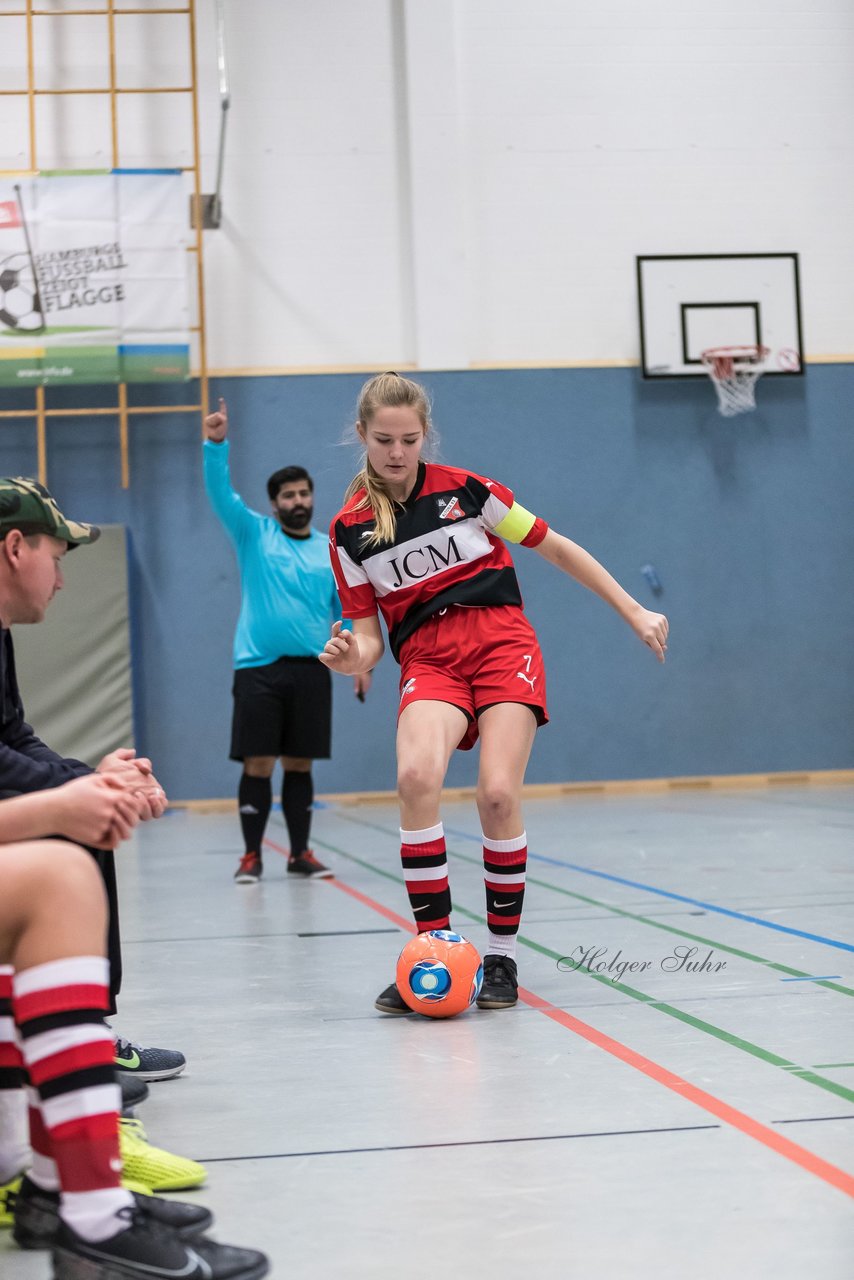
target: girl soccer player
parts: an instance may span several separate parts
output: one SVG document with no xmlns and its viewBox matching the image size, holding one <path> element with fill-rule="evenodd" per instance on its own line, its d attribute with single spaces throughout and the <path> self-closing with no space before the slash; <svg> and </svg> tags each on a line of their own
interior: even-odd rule
<svg viewBox="0 0 854 1280">
<path fill-rule="evenodd" d="M 441 790 L 452 752 L 482 743 L 476 797 L 482 828 L 488 931 L 479 1008 L 505 1008 L 517 1003 L 515 950 L 524 894 L 527 842 L 519 800 L 536 728 L 548 721 L 543 661 L 536 635 L 524 614 L 513 562 L 502 540 L 528 546 L 611 605 L 662 663 L 667 649 L 668 619 L 641 607 L 587 551 L 554 531 L 516 501 L 510 488 L 463 469 L 423 462 L 422 452 L 431 432 L 428 398 L 422 386 L 393 372 L 369 379 L 360 392 L 356 432 L 365 449 L 365 460 L 331 526 L 331 555 L 345 617 L 352 620 L 352 631 L 336 625 L 319 659 L 335 671 L 353 675 L 373 669 L 385 649 L 377 613 L 385 618 L 391 650 L 401 665 L 397 750 L 403 872 L 418 932 L 448 928 L 451 906 L 444 835 L 439 810 Z M 411 1012 L 393 983 L 375 1001 L 379 1011 L 396 1015 Z"/>
</svg>

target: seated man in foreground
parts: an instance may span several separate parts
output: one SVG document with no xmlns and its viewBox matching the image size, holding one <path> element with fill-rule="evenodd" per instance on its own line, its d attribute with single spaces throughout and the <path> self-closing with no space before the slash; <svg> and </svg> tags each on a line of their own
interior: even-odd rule
<svg viewBox="0 0 854 1280">
<path fill-rule="evenodd" d="M 108 962 L 104 953 L 107 905 L 102 881 L 88 853 L 68 838 L 74 836 L 98 846 L 117 844 L 140 819 L 131 780 L 116 773 L 79 778 L 41 794 L 0 801 L 0 1090 L 0 1099 L 16 1088 L 22 1094 L 26 1071 L 32 1084 L 29 1125 L 34 1164 L 20 1184 L 14 1207 L 14 1236 L 23 1249 L 53 1249 L 54 1280 L 78 1280 L 84 1274 L 107 1280 L 150 1280 L 154 1276 L 179 1276 L 186 1280 L 259 1280 L 269 1268 L 264 1254 L 216 1243 L 202 1236 L 213 1216 L 203 1207 L 160 1200 L 122 1185 L 118 1111 L 120 1103 L 111 1034 L 102 1019 L 108 1004 Z M 0 1115 L 0 1181 L 21 1168 L 27 1146 Z M 57 831 L 64 840 L 34 838 Z"/>
</svg>

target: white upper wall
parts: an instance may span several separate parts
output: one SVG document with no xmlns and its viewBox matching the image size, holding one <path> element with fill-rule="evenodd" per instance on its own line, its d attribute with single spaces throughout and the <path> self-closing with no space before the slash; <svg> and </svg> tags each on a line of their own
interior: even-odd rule
<svg viewBox="0 0 854 1280">
<path fill-rule="evenodd" d="M 243 0 L 224 0 L 232 106 L 228 118 L 222 228 L 206 233 L 208 356 L 211 368 L 230 369 L 409 365 L 453 368 L 485 363 L 631 362 L 639 355 L 634 255 L 792 251 L 800 253 L 807 355 L 854 357 L 854 11 L 847 0 L 719 0 L 713 10 L 698 0 L 526 0 Z M 39 162 L 42 167 L 110 164 L 107 100 L 79 96 L 39 99 Z M 121 164 L 191 163 L 191 117 L 186 97 L 120 98 Z M 187 82 L 184 19 L 147 16 L 117 19 L 120 84 Z M 37 75 L 43 87 L 107 82 L 103 18 L 41 19 Z M 204 191 L 214 189 L 219 122 L 214 0 L 196 0 Z M 26 104 L 0 97 L 0 166 L 27 165 Z M 26 84 L 23 20 L 0 17 L 0 72 L 7 88 Z"/>
</svg>

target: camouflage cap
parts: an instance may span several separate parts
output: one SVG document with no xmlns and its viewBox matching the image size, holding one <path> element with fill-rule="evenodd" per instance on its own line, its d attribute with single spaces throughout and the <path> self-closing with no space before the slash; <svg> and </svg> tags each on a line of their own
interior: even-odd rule
<svg viewBox="0 0 854 1280">
<path fill-rule="evenodd" d="M 101 535 L 98 527 L 69 520 L 61 513 L 54 499 L 45 487 L 32 478 L 24 477 L 0 477 L 0 541 L 14 528 L 25 534 L 43 533 L 67 542 L 69 548 L 93 542 Z"/>
</svg>

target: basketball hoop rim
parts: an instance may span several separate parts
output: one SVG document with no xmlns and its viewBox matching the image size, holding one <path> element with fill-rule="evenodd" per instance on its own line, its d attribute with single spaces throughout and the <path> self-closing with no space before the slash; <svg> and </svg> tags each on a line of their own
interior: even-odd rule
<svg viewBox="0 0 854 1280">
<path fill-rule="evenodd" d="M 731 377 L 735 372 L 752 370 L 770 355 L 770 349 L 762 344 L 746 344 L 709 348 L 702 352 L 700 358 L 712 378 Z"/>
</svg>

